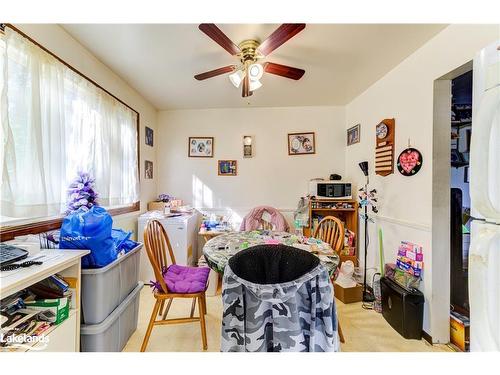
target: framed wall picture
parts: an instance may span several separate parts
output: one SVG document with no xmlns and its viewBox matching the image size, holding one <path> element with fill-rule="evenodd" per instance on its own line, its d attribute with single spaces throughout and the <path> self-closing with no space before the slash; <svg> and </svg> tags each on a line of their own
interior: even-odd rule
<svg viewBox="0 0 500 375">
<path fill-rule="evenodd" d="M 237 161 L 235 160 L 219 160 L 218 163 L 218 175 L 221 176 L 236 176 L 237 174 Z"/>
<path fill-rule="evenodd" d="M 347 146 L 349 146 L 353 144 L 361 142 L 360 141 L 360 124 L 358 124 L 352 127 L 347 130 Z"/>
<path fill-rule="evenodd" d="M 145 141 L 146 145 L 153 147 L 154 137 L 153 129 L 150 128 L 146 126 L 145 129 Z"/>
<path fill-rule="evenodd" d="M 214 137 L 189 137 L 188 142 L 188 157 L 213 157 L 214 147 Z"/>
<path fill-rule="evenodd" d="M 316 151 L 315 146 L 315 132 L 306 132 L 302 133 L 288 133 L 288 155 L 294 155 L 315 154 Z"/>
<path fill-rule="evenodd" d="M 153 179 L 153 162 L 148 160 L 145 160 L 145 179 Z"/>
</svg>

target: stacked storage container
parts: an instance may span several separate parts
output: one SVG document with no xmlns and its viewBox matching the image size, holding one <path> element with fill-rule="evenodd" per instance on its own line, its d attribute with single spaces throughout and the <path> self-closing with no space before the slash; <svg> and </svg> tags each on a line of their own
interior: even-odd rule
<svg viewBox="0 0 500 375">
<path fill-rule="evenodd" d="M 140 251 L 143 244 L 139 244 L 138 246 L 105 267 L 97 269 L 88 269 L 82 270 L 81 300 L 82 315 L 81 336 L 81 351 L 86 352 L 118 352 L 122 350 L 130 337 L 137 328 L 140 292 L 144 284 L 138 281 L 139 277 Z"/>
</svg>

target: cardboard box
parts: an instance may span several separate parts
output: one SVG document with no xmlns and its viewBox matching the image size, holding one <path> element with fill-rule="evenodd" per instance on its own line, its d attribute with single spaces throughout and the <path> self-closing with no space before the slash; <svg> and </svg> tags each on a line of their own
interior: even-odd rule
<svg viewBox="0 0 500 375">
<path fill-rule="evenodd" d="M 67 294 L 69 295 L 68 297 L 70 301 L 70 308 L 74 309 L 78 308 L 76 299 L 78 286 L 78 279 L 75 277 L 68 277 L 66 276 L 62 278 L 68 283 L 68 289 Z"/>
<path fill-rule="evenodd" d="M 362 301 L 363 290 L 363 286 L 360 284 L 354 287 L 350 288 L 344 288 L 334 282 L 334 293 L 335 297 L 345 304 L 358 302 Z"/>
<path fill-rule="evenodd" d="M 468 318 L 456 313 L 452 312 L 450 315 L 450 339 L 451 343 L 458 347 L 461 351 L 468 351 L 469 349 L 470 322 Z"/>
<path fill-rule="evenodd" d="M 42 311 L 42 312 L 47 310 L 51 312 L 50 321 L 56 324 L 59 324 L 68 318 L 69 314 L 69 304 L 68 298 L 64 297 L 65 298 L 53 299 L 45 299 L 25 302 L 26 306 L 31 309 Z"/>
<path fill-rule="evenodd" d="M 166 206 L 166 202 L 161 202 L 153 201 L 148 203 L 148 211 L 155 211 L 155 210 L 163 212 Z"/>
</svg>

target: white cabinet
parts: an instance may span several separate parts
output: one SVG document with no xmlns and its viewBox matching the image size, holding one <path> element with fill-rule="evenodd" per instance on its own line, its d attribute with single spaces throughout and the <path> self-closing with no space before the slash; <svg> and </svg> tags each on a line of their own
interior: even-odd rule
<svg viewBox="0 0 500 375">
<path fill-rule="evenodd" d="M 166 230 L 168 236 L 174 252 L 176 263 L 180 265 L 196 265 L 198 256 L 197 251 L 198 215 L 197 212 L 189 215 L 184 215 L 179 217 L 165 218 L 158 219 Z M 147 283 L 154 279 L 153 271 L 148 258 L 145 247 L 142 248 L 143 253 L 140 258 L 141 260 L 139 279 Z M 138 218 L 138 241 L 143 242 L 144 228 L 148 221 L 154 219 L 146 213 Z"/>
</svg>

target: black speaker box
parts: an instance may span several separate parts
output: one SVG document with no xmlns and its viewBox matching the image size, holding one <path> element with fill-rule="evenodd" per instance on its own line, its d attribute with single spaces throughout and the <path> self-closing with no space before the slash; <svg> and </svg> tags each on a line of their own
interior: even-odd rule
<svg viewBox="0 0 500 375">
<path fill-rule="evenodd" d="M 392 327 L 406 339 L 421 339 L 422 335 L 424 296 L 420 291 L 416 290 L 410 291 L 402 287 L 392 280 L 384 277 L 380 280 L 381 285 L 382 307 L 382 312 L 383 316 Z"/>
</svg>

